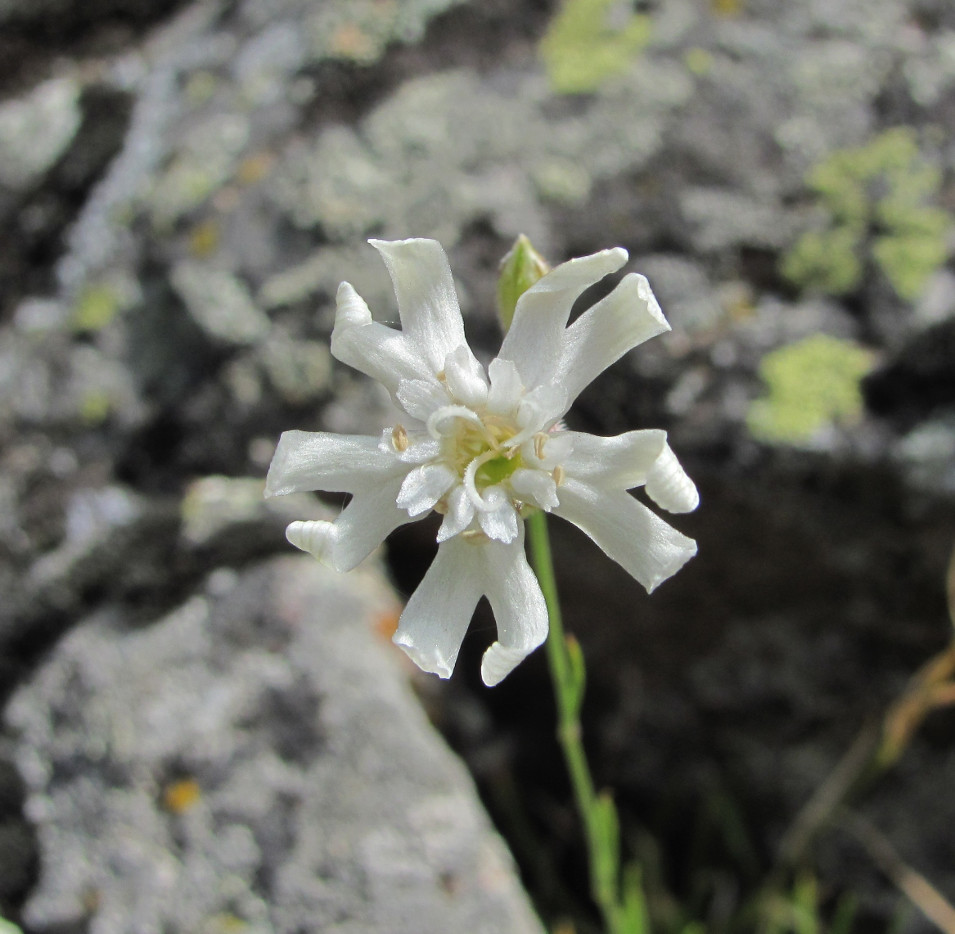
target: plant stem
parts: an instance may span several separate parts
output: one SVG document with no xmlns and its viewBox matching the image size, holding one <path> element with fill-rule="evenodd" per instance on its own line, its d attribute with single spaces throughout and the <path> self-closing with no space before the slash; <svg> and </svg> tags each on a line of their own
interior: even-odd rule
<svg viewBox="0 0 955 934">
<path fill-rule="evenodd" d="M 547 606 L 550 628 L 547 643 L 547 652 L 558 717 L 557 735 L 570 777 L 577 809 L 583 823 L 588 851 L 591 893 L 602 914 L 606 930 L 615 934 L 623 931 L 623 914 L 619 896 L 620 870 L 617 842 L 617 816 L 610 797 L 596 794 L 583 743 L 579 714 L 584 692 L 584 668 L 579 646 L 573 637 L 565 637 L 546 522 L 546 513 L 536 512 L 527 520 L 533 562 Z"/>
</svg>

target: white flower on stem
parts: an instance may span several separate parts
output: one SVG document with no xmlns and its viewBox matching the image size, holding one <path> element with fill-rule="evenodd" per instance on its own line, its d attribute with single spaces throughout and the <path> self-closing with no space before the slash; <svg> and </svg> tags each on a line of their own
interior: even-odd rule
<svg viewBox="0 0 955 934">
<path fill-rule="evenodd" d="M 584 290 L 626 263 L 627 251 L 617 248 L 567 262 L 549 272 L 521 296 L 498 355 L 485 370 L 468 347 L 447 256 L 435 240 L 413 239 L 395 242 L 371 241 L 388 268 L 397 298 L 401 331 L 374 322 L 367 306 L 349 283 L 340 285 L 331 348 L 336 358 L 384 384 L 402 413 L 401 421 L 378 437 L 288 431 L 282 435 L 268 473 L 266 496 L 316 490 L 351 493 L 351 500 L 335 521 L 300 521 L 288 526 L 288 541 L 342 572 L 357 566 L 396 528 L 435 510 L 442 515 L 436 558 L 402 613 L 394 640 L 424 670 L 449 678 L 476 604 L 486 595 L 495 617 L 499 637 L 483 655 L 482 676 L 487 685 L 496 684 L 547 637 L 548 621 L 542 591 L 524 553 L 524 516 L 541 509 L 573 522 L 649 591 L 678 571 L 696 552 L 696 545 L 626 491 L 642 485 L 651 499 L 670 512 L 689 512 L 698 506 L 698 494 L 659 430 L 632 431 L 609 439 L 564 429 L 562 419 L 577 395 L 598 375 L 630 349 L 670 328 L 644 277 L 629 273 L 611 293 L 567 326 L 572 306 Z"/>
</svg>

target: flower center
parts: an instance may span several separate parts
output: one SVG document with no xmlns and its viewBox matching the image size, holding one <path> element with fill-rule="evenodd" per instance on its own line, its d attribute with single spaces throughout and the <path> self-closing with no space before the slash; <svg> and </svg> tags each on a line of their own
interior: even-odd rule
<svg viewBox="0 0 955 934">
<path fill-rule="evenodd" d="M 442 408 L 433 414 L 428 425 L 431 435 L 442 441 L 442 458 L 464 481 L 466 485 L 473 484 L 477 491 L 497 485 L 511 476 L 522 464 L 519 445 L 512 441 L 521 431 L 509 418 L 487 413 L 480 415 L 472 409 L 456 405 Z"/>
<path fill-rule="evenodd" d="M 474 421 L 467 419 L 456 419 L 455 431 L 445 441 L 445 448 L 450 464 L 460 476 L 465 477 L 470 466 L 475 485 L 480 489 L 497 484 L 509 478 L 522 464 L 519 447 L 507 446 L 507 442 L 518 433 L 518 429 L 509 420 L 494 416 L 486 415 Z"/>
</svg>

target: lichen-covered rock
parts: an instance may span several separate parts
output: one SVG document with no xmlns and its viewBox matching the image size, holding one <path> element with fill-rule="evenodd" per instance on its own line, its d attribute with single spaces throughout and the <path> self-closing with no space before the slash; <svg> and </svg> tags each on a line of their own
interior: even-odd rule
<svg viewBox="0 0 955 934">
<path fill-rule="evenodd" d="M 38 180 L 67 148 L 79 128 L 82 117 L 79 104 L 80 86 L 76 80 L 69 78 L 56 78 L 39 85 L 24 97 L 0 104 L 0 184 L 15 190 L 23 189 Z"/>
<path fill-rule="evenodd" d="M 541 934 L 515 877 L 507 853 L 486 820 L 467 775 L 426 721 L 380 634 L 398 612 L 392 594 L 374 565 L 341 577 L 304 558 L 284 558 L 237 573 L 222 569 L 178 609 L 147 627 L 130 630 L 117 611 L 99 612 L 76 628 L 8 705 L 7 721 L 17 742 L 16 760 L 29 789 L 26 812 L 35 825 L 40 845 L 40 881 L 23 912 L 32 927 L 82 923 L 92 934 L 214 930 L 230 925 L 258 933 L 333 930 L 358 934 L 443 934 L 450 930 L 492 934 Z"/>
</svg>

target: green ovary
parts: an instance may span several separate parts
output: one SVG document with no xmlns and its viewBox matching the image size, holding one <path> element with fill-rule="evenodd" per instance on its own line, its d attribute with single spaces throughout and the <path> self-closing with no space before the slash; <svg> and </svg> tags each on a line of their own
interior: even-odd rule
<svg viewBox="0 0 955 934">
<path fill-rule="evenodd" d="M 475 474 L 475 483 L 478 488 L 483 488 L 497 484 L 508 478 L 522 465 L 519 451 L 512 457 L 501 456 L 488 460 L 479 467 Z"/>
<path fill-rule="evenodd" d="M 476 459 L 482 459 L 473 477 L 476 487 L 482 489 L 498 484 L 510 477 L 523 464 L 519 449 L 509 449 L 504 447 L 507 441 L 517 433 L 517 428 L 507 419 L 486 415 L 480 426 L 463 419 L 459 420 L 457 430 L 450 438 L 445 453 L 448 463 L 463 477 L 469 465 Z"/>
</svg>

